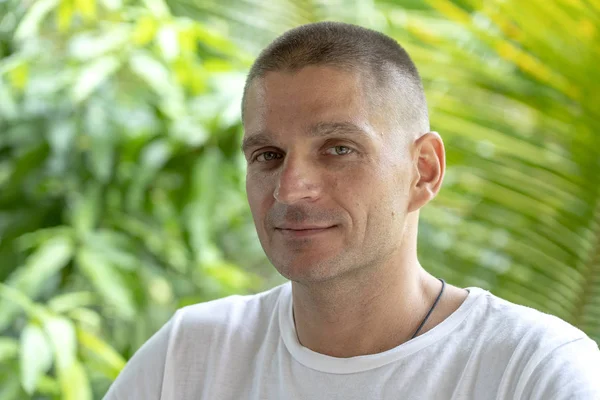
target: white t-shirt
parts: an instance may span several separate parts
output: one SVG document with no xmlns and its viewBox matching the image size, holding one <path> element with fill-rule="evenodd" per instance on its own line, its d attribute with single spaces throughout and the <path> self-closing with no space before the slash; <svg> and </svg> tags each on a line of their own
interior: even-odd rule
<svg viewBox="0 0 600 400">
<path fill-rule="evenodd" d="M 234 296 L 182 308 L 133 356 L 105 396 L 107 400 L 321 400 L 425 399 L 596 400 L 600 399 L 600 352 L 597 345 L 581 331 L 557 318 L 529 308 L 510 303 L 478 288 L 469 288 L 469 295 L 459 309 L 431 330 L 390 350 L 377 354 L 347 358 L 337 358 L 316 353 L 302 346 L 298 341 L 292 315 L 291 284 L 287 283 L 266 292 L 250 296 Z"/>
</svg>

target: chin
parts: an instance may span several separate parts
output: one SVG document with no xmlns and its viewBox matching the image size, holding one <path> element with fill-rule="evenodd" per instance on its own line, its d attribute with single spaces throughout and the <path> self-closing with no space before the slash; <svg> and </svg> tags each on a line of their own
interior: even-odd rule
<svg viewBox="0 0 600 400">
<path fill-rule="evenodd" d="M 347 263 L 341 263 L 333 257 L 329 258 L 318 257 L 299 257 L 285 260 L 281 259 L 276 259 L 270 260 L 280 274 L 291 281 L 302 283 L 314 283 L 327 281 L 341 275 L 344 271 L 341 270 L 340 265 L 347 265 Z"/>
</svg>

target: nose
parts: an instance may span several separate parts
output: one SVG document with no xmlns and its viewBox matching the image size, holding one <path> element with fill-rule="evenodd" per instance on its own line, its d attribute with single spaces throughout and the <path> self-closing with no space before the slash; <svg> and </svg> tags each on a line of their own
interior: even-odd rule
<svg viewBox="0 0 600 400">
<path fill-rule="evenodd" d="M 280 172 L 274 194 L 275 199 L 280 203 L 285 204 L 292 204 L 301 201 L 313 201 L 319 198 L 321 191 L 321 186 L 317 167 L 308 160 L 303 160 L 298 157 L 293 157 L 288 154 L 284 161 L 282 168 Z"/>
</svg>

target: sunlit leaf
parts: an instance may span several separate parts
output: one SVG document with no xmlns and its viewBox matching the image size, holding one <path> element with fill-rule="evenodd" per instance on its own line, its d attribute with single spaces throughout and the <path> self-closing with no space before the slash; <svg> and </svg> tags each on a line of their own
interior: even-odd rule
<svg viewBox="0 0 600 400">
<path fill-rule="evenodd" d="M 185 113 L 184 96 L 183 89 L 176 85 L 168 69 L 159 61 L 147 53 L 139 51 L 133 54 L 130 60 L 130 66 L 133 72 L 149 85 L 161 99 L 161 106 L 164 113 L 173 118 L 180 116 Z"/>
<path fill-rule="evenodd" d="M 103 320 L 101 315 L 97 312 L 91 309 L 87 308 L 83 308 L 79 307 L 69 311 L 66 315 L 75 322 L 77 322 L 82 326 L 94 331 L 99 331 L 102 327 Z"/>
<path fill-rule="evenodd" d="M 78 340 L 82 347 L 92 353 L 105 366 L 104 371 L 109 371 L 109 376 L 107 377 L 114 380 L 124 366 L 126 362 L 120 354 L 107 343 L 97 336 L 90 332 L 83 329 L 77 329 L 77 334 Z"/>
<path fill-rule="evenodd" d="M 169 15 L 170 14 L 168 8 L 166 4 L 163 0 L 144 0 L 143 2 L 145 5 L 155 16 L 160 17 L 165 17 Z"/>
<path fill-rule="evenodd" d="M 60 0 L 57 11 L 56 16 L 56 23 L 57 27 L 60 32 L 66 32 L 71 27 L 71 23 L 73 18 L 74 10 L 74 0 Z"/>
<path fill-rule="evenodd" d="M 117 51 L 127 45 L 130 33 L 130 29 L 126 26 L 116 26 L 107 31 L 98 32 L 94 31 L 90 32 L 84 31 L 73 36 L 68 43 L 68 51 L 70 56 L 77 60 L 94 62 L 108 53 Z M 93 63 L 86 68 L 90 68 L 94 65 Z M 105 68 L 111 65 L 104 65 Z"/>
<path fill-rule="evenodd" d="M 59 4 L 59 0 L 40 0 L 33 3 L 25 16 L 21 21 L 15 33 L 15 38 L 18 40 L 24 40 L 32 37 L 38 33 L 41 24 L 45 17 Z"/>
<path fill-rule="evenodd" d="M 92 183 L 89 186 L 78 193 L 73 193 L 72 197 L 70 200 L 70 208 L 68 213 L 68 217 L 76 232 L 81 236 L 83 236 L 92 231 L 98 222 L 99 214 L 99 209 L 101 190 L 99 185 Z"/>
<path fill-rule="evenodd" d="M 79 13 L 88 20 L 92 20 L 96 15 L 96 0 L 75 0 L 75 10 L 81 12 Z"/>
<path fill-rule="evenodd" d="M 59 226 L 61 227 L 45 228 L 39 229 L 35 231 L 27 233 L 18 237 L 15 241 L 21 251 L 27 251 L 40 246 L 43 244 L 48 242 L 57 237 L 67 237 L 71 234 L 71 229 L 64 226 Z"/>
<path fill-rule="evenodd" d="M 46 303 L 49 309 L 56 313 L 64 313 L 78 307 L 93 305 L 96 301 L 94 294 L 90 292 L 72 292 L 68 293 L 60 294 L 54 297 Z"/>
<path fill-rule="evenodd" d="M 171 61 L 178 57 L 179 53 L 180 53 L 179 44 L 176 27 L 172 25 L 163 25 L 158 31 L 156 36 L 156 40 L 158 45 L 165 60 Z"/>
<path fill-rule="evenodd" d="M 48 241 L 38 248 L 27 260 L 25 265 L 16 270 L 8 279 L 7 284 L 30 296 L 35 297 L 49 278 L 65 267 L 71 259 L 73 252 L 73 244 L 68 237 L 57 236 Z M 18 311 L 18 306 L 9 303 L 5 300 L 0 300 L 0 330 L 4 329 L 10 322 Z"/>
<path fill-rule="evenodd" d="M 224 291 L 231 293 L 239 293 L 256 284 L 255 278 L 250 274 L 242 270 L 237 266 L 225 263 L 207 264 L 203 269 L 205 274 L 217 280 L 222 286 Z"/>
<path fill-rule="evenodd" d="M 0 282 L 0 299 L 7 302 L 11 307 L 9 312 L 13 312 L 15 308 L 19 307 L 24 310 L 27 315 L 31 318 L 39 317 L 40 311 L 38 307 L 30 298 L 20 291 L 4 284 Z"/>
<path fill-rule="evenodd" d="M 8 81 L 17 89 L 21 90 L 25 88 L 28 82 L 29 76 L 29 66 L 27 62 L 22 62 L 10 70 L 6 74 Z"/>
<path fill-rule="evenodd" d="M 17 116 L 18 110 L 16 102 L 11 92 L 8 87 L 4 83 L 2 79 L 0 79 L 0 118 L 8 121 L 9 120 L 13 119 Z"/>
<path fill-rule="evenodd" d="M 132 41 L 139 46 L 143 46 L 151 42 L 154 38 L 158 25 L 156 20 L 150 16 L 145 15 L 138 19 L 135 28 L 132 34 Z"/>
<path fill-rule="evenodd" d="M 81 249 L 76 256 L 78 266 L 83 274 L 87 277 L 95 288 L 103 298 L 105 302 L 113 307 L 115 313 L 127 319 L 132 318 L 135 314 L 135 305 L 133 299 L 133 294 L 126 284 L 119 271 L 110 264 L 99 254 L 87 249 Z"/>
<path fill-rule="evenodd" d="M 106 56 L 94 61 L 89 65 L 82 69 L 76 82 L 72 90 L 72 94 L 73 100 L 77 103 L 81 102 L 89 96 L 107 79 L 118 70 L 120 66 L 120 62 L 117 57 L 111 56 Z"/>
<path fill-rule="evenodd" d="M 75 328 L 72 322 L 64 317 L 49 316 L 43 320 L 43 328 L 51 344 L 57 369 L 60 377 L 76 362 L 77 343 L 76 338 Z"/>
<path fill-rule="evenodd" d="M 59 382 L 55 379 L 46 375 L 42 375 L 39 379 L 36 390 L 39 394 L 51 396 L 56 396 L 54 397 L 60 396 L 61 391 Z"/>
<path fill-rule="evenodd" d="M 0 400 L 20 400 L 19 396 L 23 395 L 20 383 L 17 377 L 14 377 L 14 379 L 7 379 L 3 381 L 0 387 Z"/>
<path fill-rule="evenodd" d="M 105 183 L 109 181 L 113 172 L 114 159 L 115 155 L 115 148 L 119 140 L 106 122 L 107 118 L 106 112 L 102 106 L 93 102 L 88 105 L 86 110 L 84 124 L 86 132 L 90 139 L 90 144 L 93 151 L 89 152 L 89 158 L 88 160 L 90 168 L 95 175 L 98 181 Z"/>
<path fill-rule="evenodd" d="M 21 383 L 26 392 L 31 395 L 35 390 L 41 375 L 45 374 L 51 366 L 53 358 L 52 353 L 46 338 L 42 330 L 39 326 L 29 323 L 23 330 L 21 334 L 20 358 L 21 376 Z"/>
<path fill-rule="evenodd" d="M 4 364 L 10 360 L 17 357 L 19 349 L 19 345 L 17 340 L 13 338 L 7 337 L 0 337 L 0 365 Z"/>
<path fill-rule="evenodd" d="M 93 398 L 90 383 L 84 367 L 80 362 L 76 361 L 71 364 L 61 375 L 60 384 L 61 382 L 61 398 L 65 400 L 92 400 Z"/>
</svg>

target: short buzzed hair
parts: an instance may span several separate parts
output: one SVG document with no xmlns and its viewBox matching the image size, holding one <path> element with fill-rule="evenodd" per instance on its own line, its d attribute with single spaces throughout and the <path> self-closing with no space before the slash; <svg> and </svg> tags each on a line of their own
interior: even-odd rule
<svg viewBox="0 0 600 400">
<path fill-rule="evenodd" d="M 336 67 L 346 71 L 364 73 L 370 83 L 376 84 L 377 91 L 367 90 L 366 95 L 373 99 L 377 99 L 393 103 L 386 105 L 393 113 L 398 123 L 408 130 L 424 133 L 429 130 L 429 120 L 423 86 L 417 69 L 406 51 L 393 39 L 379 32 L 358 26 L 339 22 L 320 22 L 305 25 L 289 30 L 275 40 L 262 51 L 252 66 L 246 80 L 242 102 L 242 120 L 244 116 L 247 93 L 252 82 L 271 71 L 282 71 L 295 72 L 306 66 L 319 65 Z M 381 96 L 383 90 L 392 96 Z"/>
</svg>

